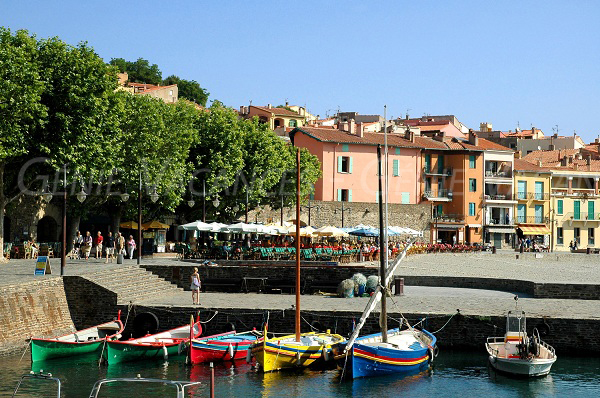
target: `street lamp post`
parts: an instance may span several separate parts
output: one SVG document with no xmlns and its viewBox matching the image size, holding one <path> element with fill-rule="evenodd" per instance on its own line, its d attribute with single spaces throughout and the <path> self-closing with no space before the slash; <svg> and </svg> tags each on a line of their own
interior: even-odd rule
<svg viewBox="0 0 600 398">
<path fill-rule="evenodd" d="M 203 200 L 202 215 L 203 213 L 202 219 L 205 224 L 206 221 L 206 195 L 205 184 L 205 180 L 203 180 Z"/>
<path fill-rule="evenodd" d="M 61 270 L 60 275 L 63 276 L 64 274 L 64 269 L 66 265 L 66 237 L 67 219 L 66 215 L 67 211 L 67 192 L 66 183 L 67 185 L 66 176 L 66 164 L 64 165 L 63 184 L 63 195 L 62 218 L 62 236 L 61 259 Z"/>
<path fill-rule="evenodd" d="M 308 205 L 305 206 L 308 211 L 308 224 L 310 227 L 311 223 L 311 209 L 316 209 L 317 211 L 320 207 L 316 205 L 311 205 L 311 201 L 309 199 Z"/>
<path fill-rule="evenodd" d="M 344 228 L 344 213 L 347 212 L 351 212 L 351 208 L 345 208 L 344 206 L 344 202 L 342 202 L 341 207 L 342 208 L 337 208 L 334 210 L 334 214 L 337 214 L 337 211 L 340 210 L 341 212 L 341 228 Z"/>
<path fill-rule="evenodd" d="M 245 222 L 247 225 L 248 221 L 248 207 L 249 197 L 248 186 L 246 186 L 246 193 L 245 210 Z"/>
<path fill-rule="evenodd" d="M 140 169 L 139 174 L 138 199 L 138 242 L 139 248 L 138 246 L 137 264 L 139 265 L 141 264 L 142 242 L 142 173 Z"/>
<path fill-rule="evenodd" d="M 283 225 L 283 216 L 284 198 L 283 193 L 282 191 L 281 198 L 281 206 L 280 217 L 281 221 L 280 223 L 282 227 Z M 299 222 L 299 220 L 296 221 Z"/>
</svg>

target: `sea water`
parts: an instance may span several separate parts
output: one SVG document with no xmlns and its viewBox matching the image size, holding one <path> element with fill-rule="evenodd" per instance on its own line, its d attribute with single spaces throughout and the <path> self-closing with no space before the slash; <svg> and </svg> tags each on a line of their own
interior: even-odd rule
<svg viewBox="0 0 600 398">
<path fill-rule="evenodd" d="M 397 375 L 355 380 L 340 380 L 340 372 L 334 369 L 316 370 L 286 371 L 262 374 L 243 361 L 215 365 L 215 396 L 220 397 L 389 397 L 398 396 L 441 397 L 600 397 L 600 359 L 559 356 L 549 376 L 532 379 L 516 378 L 497 373 L 490 368 L 483 350 L 475 352 L 441 350 L 431 370 L 404 377 Z M 33 371 L 50 372 L 61 380 L 63 397 L 88 397 L 95 382 L 101 378 L 135 377 L 138 373 L 141 377 L 202 382 L 189 391 L 188 397 L 205 397 L 209 395 L 210 369 L 208 365 L 187 366 L 183 357 L 171 357 L 168 362 L 158 361 L 134 362 L 110 366 L 99 364 L 94 356 L 81 357 L 73 359 L 59 359 L 32 364 L 27 355 L 21 360 L 20 355 L 0 358 L 0 397 L 10 397 L 21 375 Z M 101 397 L 165 397 L 174 396 L 175 388 L 162 385 L 127 385 L 112 386 L 101 390 Z M 55 397 L 56 385 L 50 382 L 37 382 L 25 381 L 18 397 Z"/>
</svg>

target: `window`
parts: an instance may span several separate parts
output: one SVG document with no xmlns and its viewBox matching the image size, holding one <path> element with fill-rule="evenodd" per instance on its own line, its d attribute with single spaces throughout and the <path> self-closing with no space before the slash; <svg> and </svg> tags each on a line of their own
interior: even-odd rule
<svg viewBox="0 0 600 398">
<path fill-rule="evenodd" d="M 575 200 L 577 201 L 574 201 L 574 210 L 573 217 L 575 220 L 579 220 L 581 219 L 581 215 L 580 210 L 581 204 L 579 200 Z"/>
<path fill-rule="evenodd" d="M 557 200 L 557 213 L 558 215 L 562 215 L 563 213 L 563 200 L 561 199 L 559 200 Z"/>
<path fill-rule="evenodd" d="M 588 228 L 588 245 L 592 245 L 592 247 L 595 243 L 595 232 L 594 228 Z"/>
<path fill-rule="evenodd" d="M 425 157 L 425 173 L 429 173 L 431 168 L 431 156 L 430 154 L 426 154 Z"/>
<path fill-rule="evenodd" d="M 544 189 L 544 183 L 542 182 L 535 182 L 535 194 L 534 198 L 537 200 L 542 200 L 544 199 L 543 195 Z"/>
<path fill-rule="evenodd" d="M 399 161 L 398 159 L 394 159 L 393 162 L 393 176 L 399 176 Z"/>
<path fill-rule="evenodd" d="M 289 127 L 297 127 L 297 121 L 292 119 L 290 119 L 289 122 Z"/>
<path fill-rule="evenodd" d="M 352 157 L 342 156 L 338 156 L 338 172 L 341 173 L 347 173 L 351 174 L 352 172 L 353 165 L 353 161 Z"/>
<path fill-rule="evenodd" d="M 475 169 L 476 167 L 476 156 L 474 155 L 470 155 L 469 158 L 469 168 L 471 169 Z"/>
<path fill-rule="evenodd" d="M 517 186 L 518 184 L 518 189 L 517 198 L 520 199 L 526 199 L 527 197 L 527 185 L 526 181 L 519 180 Z"/>
<path fill-rule="evenodd" d="M 524 204 L 518 204 L 517 207 L 517 222 L 520 223 L 525 223 L 526 221 L 526 205 Z"/>
<path fill-rule="evenodd" d="M 472 178 L 469 178 L 469 192 L 476 192 L 477 188 L 476 179 Z"/>
<path fill-rule="evenodd" d="M 347 144 L 343 144 L 342 147 L 342 152 L 349 152 L 349 145 Z"/>
<path fill-rule="evenodd" d="M 580 243 L 580 237 L 581 233 L 580 228 L 576 227 L 575 229 L 574 227 L 574 238 L 578 241 L 576 242 Z"/>
<path fill-rule="evenodd" d="M 425 190 L 426 192 L 430 192 L 431 190 L 431 178 L 429 177 L 428 176 L 425 180 Z"/>
<path fill-rule="evenodd" d="M 395 148 L 395 153 L 396 155 L 400 155 L 400 148 L 398 147 Z"/>
<path fill-rule="evenodd" d="M 433 207 L 433 213 L 434 218 L 438 218 L 442 216 L 443 214 L 443 207 L 441 204 Z"/>
<path fill-rule="evenodd" d="M 410 193 L 408 192 L 402 192 L 401 195 L 401 203 L 404 204 L 410 204 Z"/>
<path fill-rule="evenodd" d="M 338 189 L 337 191 L 338 201 L 347 202 L 352 202 L 352 190 L 350 189 Z"/>
<path fill-rule="evenodd" d="M 437 168 L 437 174 L 444 174 L 444 156 L 442 155 L 438 155 Z"/>
<path fill-rule="evenodd" d="M 469 203 L 469 216 L 475 216 L 475 210 L 476 212 L 475 203 L 470 202 L 472 203 Z"/>
<path fill-rule="evenodd" d="M 169 96 L 173 96 L 173 90 L 170 90 L 169 92 Z"/>
<path fill-rule="evenodd" d="M 562 245 L 564 242 L 563 233 L 563 229 L 562 227 L 558 227 L 557 230 L 557 244 Z"/>
<path fill-rule="evenodd" d="M 536 223 L 540 224 L 544 222 L 543 219 L 543 213 L 544 213 L 543 209 L 543 205 L 535 205 L 534 213 L 535 215 L 535 223 Z"/>
<path fill-rule="evenodd" d="M 588 212 L 587 219 L 590 220 L 594 220 L 596 219 L 595 214 L 595 208 L 594 201 L 590 200 L 589 202 L 588 200 Z"/>
</svg>

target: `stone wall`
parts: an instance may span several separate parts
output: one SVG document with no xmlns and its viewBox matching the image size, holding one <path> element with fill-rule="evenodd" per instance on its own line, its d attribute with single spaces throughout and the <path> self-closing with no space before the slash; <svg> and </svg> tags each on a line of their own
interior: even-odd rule
<svg viewBox="0 0 600 398">
<path fill-rule="evenodd" d="M 64 286 L 66 293 L 67 303 L 71 318 L 77 330 L 79 330 L 110 321 L 117 316 L 117 293 L 111 291 L 80 276 L 64 276 Z"/>
<path fill-rule="evenodd" d="M 38 337 L 52 337 L 69 333 L 75 331 L 70 315 L 62 279 L 59 277 L 42 280 L 5 286 L 0 294 L 0 356 L 22 351 L 27 344 L 27 339 L 33 336 Z"/>
<path fill-rule="evenodd" d="M 423 231 L 425 241 L 429 240 L 429 227 L 431 220 L 431 204 L 389 204 L 388 209 L 389 225 L 396 226 L 409 227 L 419 231 Z M 343 202 L 344 208 L 344 226 L 349 227 L 363 224 L 375 226 L 379 224 L 378 203 Z M 319 227 L 327 225 L 342 227 L 341 202 L 310 201 L 310 206 L 315 206 L 310 212 L 312 226 Z M 274 209 L 267 206 L 249 211 L 248 222 L 261 222 L 266 224 L 271 222 L 280 223 L 281 219 L 280 209 Z M 284 221 L 296 219 L 295 207 L 285 207 L 283 213 Z M 301 209 L 301 220 L 308 225 L 308 202 Z M 244 221 L 244 214 L 238 219 Z"/>
</svg>

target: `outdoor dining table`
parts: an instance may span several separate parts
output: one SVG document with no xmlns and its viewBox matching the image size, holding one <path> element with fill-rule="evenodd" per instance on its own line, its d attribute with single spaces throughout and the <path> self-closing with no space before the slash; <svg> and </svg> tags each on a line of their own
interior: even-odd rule
<svg viewBox="0 0 600 398">
<path fill-rule="evenodd" d="M 266 288 L 266 282 L 268 279 L 268 277 L 243 277 L 242 286 L 242 291 L 244 291 L 247 293 L 250 291 L 248 282 L 251 282 L 250 285 L 254 285 L 258 288 L 257 292 L 259 293 L 265 290 Z"/>
</svg>

